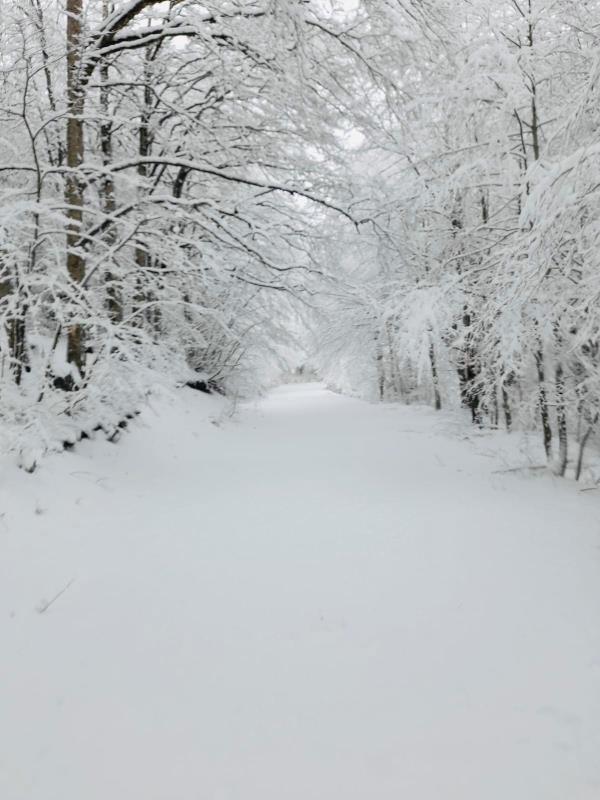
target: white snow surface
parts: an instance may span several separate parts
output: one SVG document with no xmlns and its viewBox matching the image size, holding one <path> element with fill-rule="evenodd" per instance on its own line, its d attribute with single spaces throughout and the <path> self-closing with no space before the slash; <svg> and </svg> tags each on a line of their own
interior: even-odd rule
<svg viewBox="0 0 600 800">
<path fill-rule="evenodd" d="M 518 435 L 478 434 L 457 418 L 420 408 L 370 404 L 332 394 L 319 384 L 284 386 L 230 420 L 220 420 L 221 401 L 187 390 L 145 412 L 118 444 L 85 441 L 73 452 L 49 458 L 33 476 L 2 466 L 0 522 L 0 799 L 5 800 L 599 800 L 600 789 L 600 496 L 535 471 L 509 471 L 529 458 Z"/>
</svg>

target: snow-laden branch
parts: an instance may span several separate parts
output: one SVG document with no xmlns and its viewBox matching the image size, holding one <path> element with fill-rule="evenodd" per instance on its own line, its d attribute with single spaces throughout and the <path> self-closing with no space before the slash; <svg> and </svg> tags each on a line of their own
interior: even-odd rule
<svg viewBox="0 0 600 800">
<path fill-rule="evenodd" d="M 111 164 L 108 168 L 97 167 L 91 168 L 85 167 L 80 171 L 95 177 L 95 179 L 103 177 L 130 169 L 136 169 L 143 166 L 160 166 L 173 167 L 216 177 L 230 182 L 283 193 L 293 196 L 300 197 L 340 214 L 354 224 L 358 224 L 366 220 L 356 220 L 345 208 L 307 190 L 266 179 L 262 180 L 232 173 L 212 167 L 201 165 L 196 162 L 183 159 L 164 157 L 138 157 Z M 64 172 L 65 170 L 53 169 L 48 172 Z"/>
</svg>

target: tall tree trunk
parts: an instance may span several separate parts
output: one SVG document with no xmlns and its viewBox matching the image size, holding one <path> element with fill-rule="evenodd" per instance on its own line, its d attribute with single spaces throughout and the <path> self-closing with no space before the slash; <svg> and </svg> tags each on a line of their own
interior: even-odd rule
<svg viewBox="0 0 600 800">
<path fill-rule="evenodd" d="M 145 49 L 143 94 L 142 99 L 142 108 L 138 132 L 138 153 L 141 158 L 147 157 L 151 154 L 152 142 L 152 137 L 150 129 L 150 123 L 152 112 L 152 102 L 153 96 L 151 88 L 151 65 L 158 52 L 158 46 L 150 47 Z M 136 277 L 136 287 L 134 303 L 134 311 L 152 299 L 151 294 L 144 289 L 148 277 L 147 270 L 149 263 L 149 256 L 147 248 L 143 242 L 139 242 L 135 250 L 135 260 L 138 271 Z M 147 164 L 140 164 L 137 169 L 142 183 L 141 192 L 143 193 L 147 190 L 145 185 L 149 172 Z M 142 325 L 144 316 L 151 323 L 154 317 L 149 312 L 144 315 L 134 316 L 135 324 Z"/>
<path fill-rule="evenodd" d="M 82 8 L 83 0 L 67 0 L 67 119 L 66 156 L 68 169 L 65 187 L 65 198 L 67 209 L 67 269 L 70 279 L 76 284 L 81 284 L 85 276 L 85 261 L 80 248 L 80 241 L 82 230 L 84 196 L 80 170 L 84 157 L 84 134 L 83 117 L 85 92 L 81 72 L 82 18 Z M 67 359 L 82 376 L 84 368 L 84 338 L 82 325 L 75 322 L 69 325 L 67 335 Z"/>
<path fill-rule="evenodd" d="M 112 124 L 110 115 L 109 66 L 107 59 L 103 59 L 100 65 L 100 105 L 102 110 L 103 118 L 100 128 L 100 138 L 103 166 L 109 168 L 113 160 Z M 104 212 L 109 223 L 105 237 L 105 242 L 110 252 L 116 241 L 116 226 L 109 221 L 116 209 L 116 203 L 114 181 L 111 175 L 107 170 L 103 181 L 102 190 Z M 121 321 L 123 316 L 121 299 L 119 291 L 115 285 L 115 277 L 109 268 L 105 273 L 106 297 L 106 303 L 111 321 L 117 323 Z M 112 3 L 107 0 L 103 0 L 103 19 L 107 18 L 112 10 Z"/>
</svg>

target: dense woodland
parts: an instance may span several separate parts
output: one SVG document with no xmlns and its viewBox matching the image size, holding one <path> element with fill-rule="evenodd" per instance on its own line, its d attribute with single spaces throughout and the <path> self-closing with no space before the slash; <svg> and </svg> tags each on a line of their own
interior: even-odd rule
<svg viewBox="0 0 600 800">
<path fill-rule="evenodd" d="M 157 386 L 196 383 L 237 396 L 256 393 L 290 362 L 306 359 L 333 387 L 375 399 L 430 403 L 437 408 L 465 405 L 476 425 L 537 430 L 555 472 L 579 477 L 584 446 L 596 438 L 600 412 L 600 3 L 596 0 L 317 0 L 4 0 L 1 4 L 0 309 L 2 449 L 16 452 L 29 470 L 43 453 L 99 428 L 111 436 Z"/>
</svg>

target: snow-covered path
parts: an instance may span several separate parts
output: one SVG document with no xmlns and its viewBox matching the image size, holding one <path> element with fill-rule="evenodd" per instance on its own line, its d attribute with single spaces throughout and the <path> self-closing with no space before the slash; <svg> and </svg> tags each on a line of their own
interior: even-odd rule
<svg viewBox="0 0 600 800">
<path fill-rule="evenodd" d="M 449 418 L 425 410 L 371 405 L 333 395 L 317 385 L 282 387 L 232 423 L 209 425 L 213 401 L 191 392 L 114 445 L 94 441 L 49 461 L 34 477 L 3 468 L 0 528 L 0 796 L 3 800 L 597 800 L 600 795 L 600 498 L 550 478 L 509 472 L 495 449 L 514 446 L 500 435 L 460 439 Z"/>
</svg>

